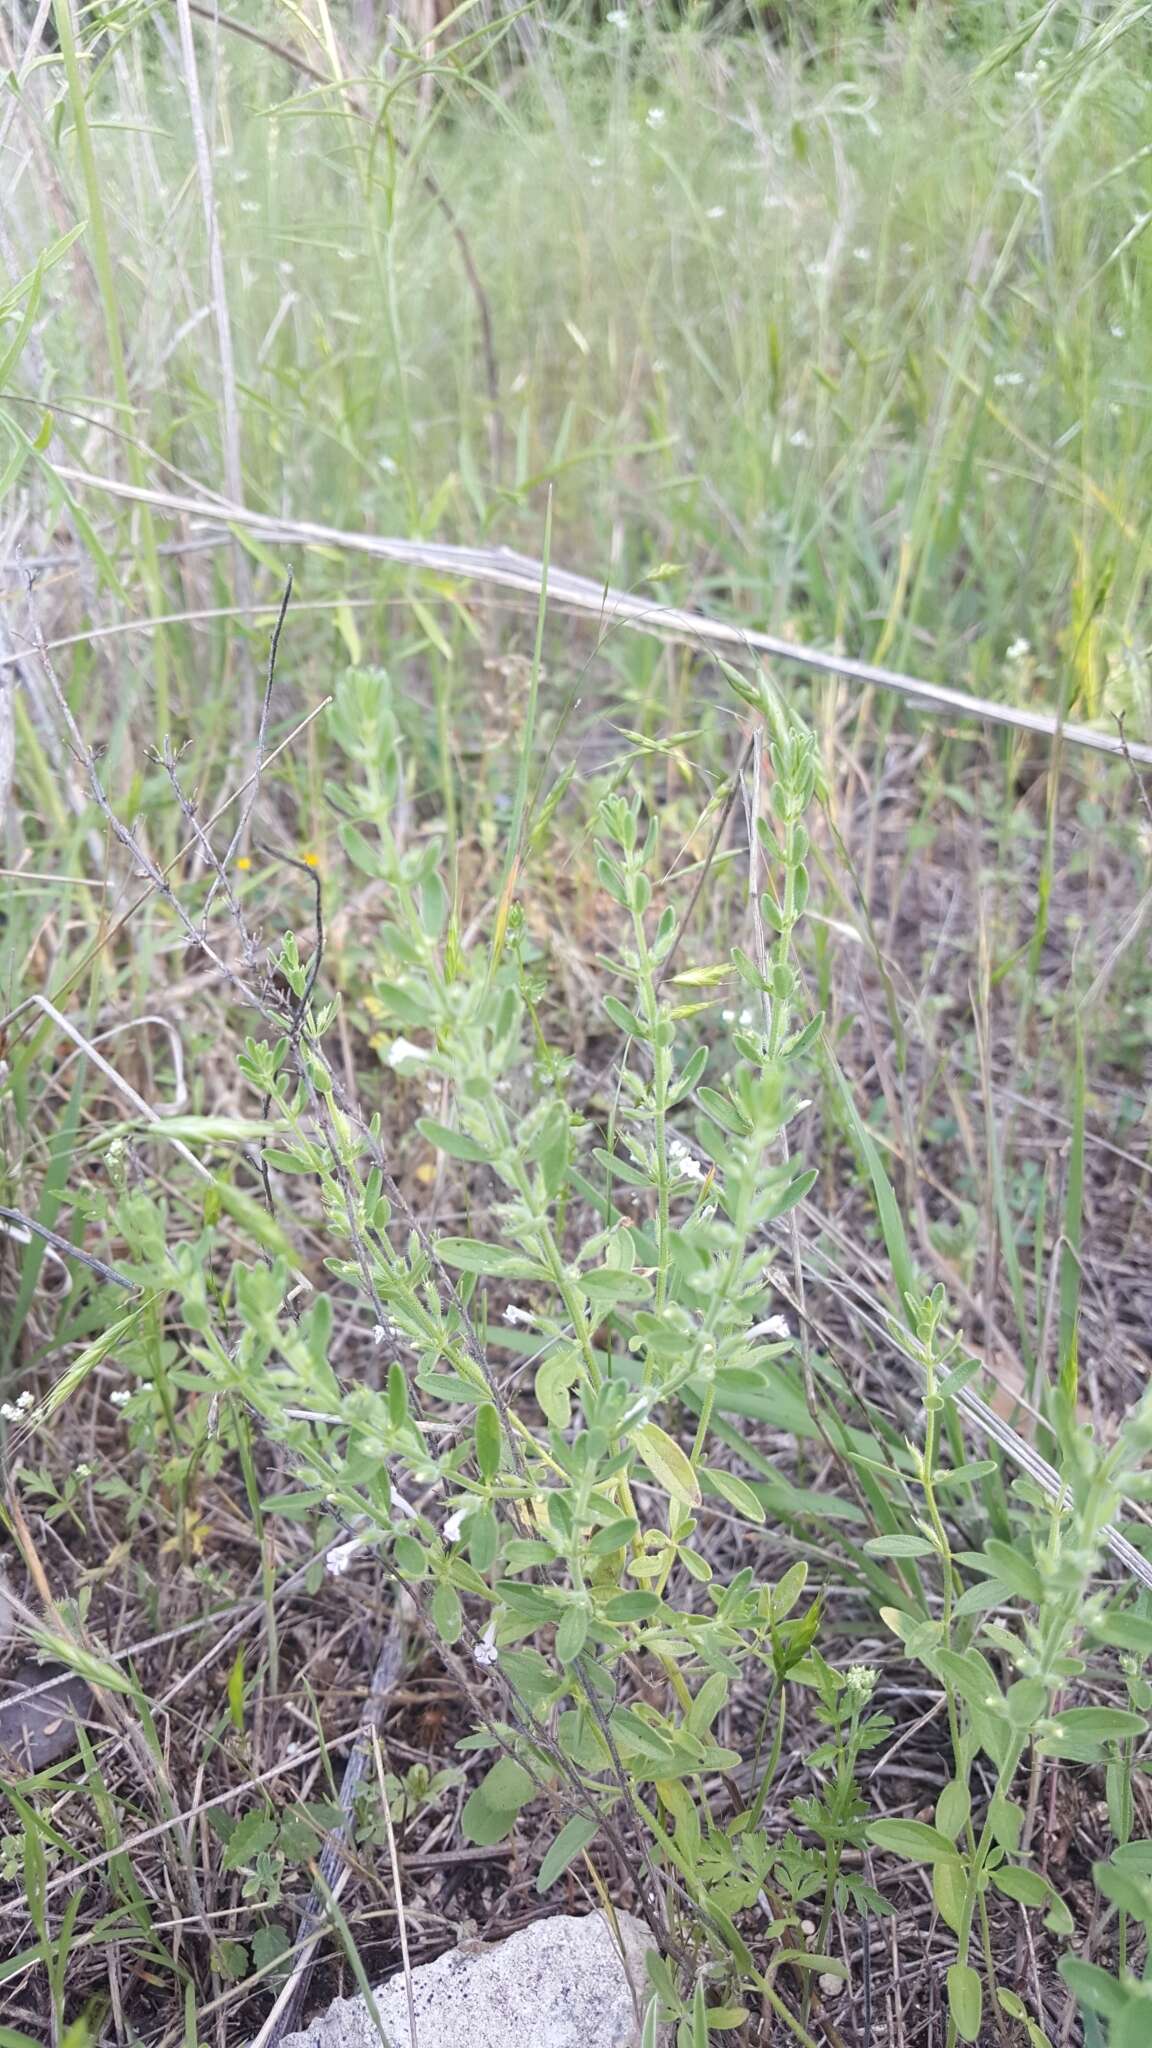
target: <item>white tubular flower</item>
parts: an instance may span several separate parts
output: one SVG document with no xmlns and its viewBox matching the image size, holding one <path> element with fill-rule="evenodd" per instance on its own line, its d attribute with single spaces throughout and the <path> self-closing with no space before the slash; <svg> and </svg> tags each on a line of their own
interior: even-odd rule
<svg viewBox="0 0 1152 2048">
<path fill-rule="evenodd" d="M 751 1328 L 748 1333 L 749 1340 L 765 1338 L 775 1341 L 783 1342 L 791 1339 L 792 1332 L 786 1318 L 780 1314 L 774 1314 Z"/>
<path fill-rule="evenodd" d="M 431 1056 L 428 1051 L 415 1045 L 402 1036 L 398 1036 L 392 1043 L 386 1056 L 386 1063 L 396 1069 L 408 1064 L 426 1063 Z"/>
<path fill-rule="evenodd" d="M 442 1536 L 445 1543 L 454 1544 L 460 1541 L 463 1526 L 471 1511 L 471 1506 L 467 1504 L 455 1510 L 445 1521 L 442 1530 Z"/>
<path fill-rule="evenodd" d="M 534 1323 L 534 1317 L 532 1313 L 527 1311 L 515 1304 L 509 1304 L 503 1312 L 503 1318 L 506 1323 L 512 1326 L 532 1327 Z"/>
<path fill-rule="evenodd" d="M 479 1665 L 487 1668 L 497 1664 L 499 1655 L 495 1642 L 496 1625 L 495 1620 L 491 1620 L 473 1650 L 474 1661 Z"/>
<path fill-rule="evenodd" d="M 325 1560 L 325 1569 L 328 1575 L 335 1577 L 343 1576 L 347 1573 L 349 1566 L 356 1554 L 363 1546 L 361 1539 L 353 1538 L 332 1548 L 328 1553 Z"/>
</svg>

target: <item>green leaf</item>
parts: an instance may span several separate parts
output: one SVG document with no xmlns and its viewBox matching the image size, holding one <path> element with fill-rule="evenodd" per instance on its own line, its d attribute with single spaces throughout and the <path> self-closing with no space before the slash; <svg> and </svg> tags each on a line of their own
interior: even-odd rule
<svg viewBox="0 0 1152 2048">
<path fill-rule="evenodd" d="M 558 1660 L 565 1666 L 572 1663 L 581 1653 L 588 1635 L 589 1619 L 588 1609 L 582 1604 L 569 1607 L 556 1632 L 555 1647 Z"/>
<path fill-rule="evenodd" d="M 963 1780 L 952 1780 L 942 1791 L 936 1806 L 936 1824 L 940 1831 L 952 1841 L 957 1839 L 969 1819 L 971 1807 L 971 1800 L 968 1786 Z"/>
<path fill-rule="evenodd" d="M 633 1012 L 617 999 L 607 995 L 603 1000 L 603 1006 L 608 1016 L 626 1035 L 642 1040 L 647 1040 L 651 1034 L 648 1026 Z"/>
<path fill-rule="evenodd" d="M 251 1939 L 253 1963 L 257 1971 L 266 1968 L 291 1949 L 291 1942 L 286 1929 L 279 1923 L 273 1922 L 256 1930 Z"/>
<path fill-rule="evenodd" d="M 380 847 L 371 843 L 357 826 L 351 823 L 344 823 L 339 829 L 339 836 L 345 852 L 356 867 L 373 878 L 386 878 L 387 872 Z"/>
<path fill-rule="evenodd" d="M 880 1535 L 867 1541 L 863 1547 L 870 1554 L 882 1557 L 912 1559 L 934 1554 L 934 1545 L 925 1538 L 908 1534 Z"/>
<path fill-rule="evenodd" d="M 438 1150 L 457 1160 L 470 1163 L 490 1163 L 491 1154 L 487 1148 L 465 1134 L 453 1130 L 430 1118 L 418 1118 L 417 1127 L 423 1137 Z"/>
<path fill-rule="evenodd" d="M 582 1292 L 595 1304 L 610 1306 L 622 1302 L 647 1300 L 653 1293 L 653 1283 L 647 1275 L 602 1266 L 590 1269 L 579 1276 L 578 1284 Z"/>
<path fill-rule="evenodd" d="M 436 1240 L 436 1252 L 445 1264 L 456 1270 L 473 1272 L 489 1277 L 527 1280 L 549 1278 L 547 1271 L 517 1252 L 468 1238 L 447 1236 Z"/>
<path fill-rule="evenodd" d="M 535 1396 L 542 1410 L 553 1427 L 563 1430 L 568 1427 L 571 1414 L 569 1391 L 580 1370 L 580 1360 L 571 1350 L 559 1349 L 545 1358 L 537 1369 L 534 1379 Z"/>
<path fill-rule="evenodd" d="M 709 1054 L 708 1045 L 701 1045 L 694 1051 L 676 1077 L 670 1091 L 671 1099 L 675 1100 L 695 1088 L 706 1066 Z"/>
<path fill-rule="evenodd" d="M 662 1603 L 655 1593 L 637 1590 L 616 1595 L 607 1604 L 604 1610 L 605 1616 L 614 1623 L 620 1623 L 647 1618 L 659 1612 Z"/>
<path fill-rule="evenodd" d="M 587 1545 L 589 1555 L 593 1557 L 603 1557 L 625 1549 L 638 1534 L 639 1524 L 633 1517 L 623 1517 L 608 1524 L 596 1532 Z"/>
<path fill-rule="evenodd" d="M 1076 1957 L 1062 1956 L 1057 1965 L 1059 1974 L 1084 2008 L 1110 2020 L 1118 2018 L 1128 2006 L 1128 1992 L 1111 1973 L 1096 1965 L 1084 1962 Z"/>
<path fill-rule="evenodd" d="M 388 982 L 373 982 L 372 987 L 373 998 L 388 1014 L 402 1024 L 417 1028 L 431 1028 L 432 1015 L 426 1004 L 415 994 L 397 984 Z"/>
<path fill-rule="evenodd" d="M 544 1857 L 538 1875 L 536 1887 L 538 1894 L 545 1893 L 572 1862 L 595 1838 L 598 1832 L 598 1821 L 587 1816 L 575 1815 L 566 1823 Z"/>
<path fill-rule="evenodd" d="M 845 1981 L 848 1975 L 847 1967 L 839 1958 L 815 1951 L 784 1948 L 778 1951 L 773 1958 L 774 1965 L 787 1964 L 800 1969 L 834 1976 Z"/>
<path fill-rule="evenodd" d="M 1132 1651 L 1144 1657 L 1152 1657 L 1152 1620 L 1130 1612 L 1121 1612 L 1114 1609 L 1089 1625 L 1089 1632 L 1094 1639 L 1113 1647 Z"/>
<path fill-rule="evenodd" d="M 1017 1903 L 1030 1907 L 1041 1907 L 1047 1904 L 1050 1894 L 1050 1887 L 1047 1881 L 1038 1871 L 1014 1865 L 1004 1865 L 992 1873 L 992 1883 L 1000 1893 Z"/>
<path fill-rule="evenodd" d="M 924 1823 L 905 1820 L 891 1820 L 874 1823 L 868 1830 L 869 1839 L 878 1848 L 885 1849 L 914 1863 L 930 1863 L 942 1859 L 955 1859 L 956 1851 L 952 1841 L 941 1831 Z"/>
<path fill-rule="evenodd" d="M 1108 2048 L 1148 2048 L 1149 2030 L 1152 2019 L 1152 2005 L 1149 2000 L 1132 1992 L 1126 2009 L 1114 2020 L 1110 2029 Z"/>
<path fill-rule="evenodd" d="M 743 1516 L 748 1516 L 748 1522 L 768 1522 L 767 1509 L 745 1479 L 736 1479 L 736 1475 L 711 1464 L 701 1464 L 699 1475 L 707 1493 L 717 1493 Z"/>
<path fill-rule="evenodd" d="M 1042 1755 L 1091 1761 L 1102 1743 L 1143 1736 L 1147 1729 L 1147 1716 L 1124 1709 L 1101 1707 L 1066 1708 L 1052 1723 L 1036 1746 Z"/>
<path fill-rule="evenodd" d="M 1024 1814 L 1021 1806 L 996 1792 L 989 1803 L 987 1821 L 995 1843 L 1009 1854 L 1014 1854 L 1018 1850 L 1023 1830 Z"/>
<path fill-rule="evenodd" d="M 534 1156 L 538 1159 L 545 1194 L 554 1201 L 563 1186 L 568 1169 L 571 1135 L 571 1124 L 566 1106 L 562 1102 L 554 1105 L 550 1111 L 533 1149 Z"/>
<path fill-rule="evenodd" d="M 967 2043 L 975 2043 L 979 2039 L 982 2011 L 982 1984 L 978 1973 L 969 1964 L 955 1963 L 947 1970 L 947 1988 L 950 2014 L 960 2039 Z"/>
<path fill-rule="evenodd" d="M 744 1137 L 750 1128 L 744 1115 L 726 1098 L 710 1087 L 701 1087 L 698 1092 L 699 1102 L 709 1115 L 723 1130 L 737 1137 Z"/>
<path fill-rule="evenodd" d="M 478 1407 L 475 1422 L 475 1439 L 477 1463 L 484 1480 L 493 1480 L 500 1468 L 502 1449 L 502 1436 L 499 1417 L 495 1408 L 491 1403 L 483 1403 Z"/>
<path fill-rule="evenodd" d="M 671 1497 L 686 1506 L 695 1507 L 702 1501 L 698 1479 L 684 1451 L 664 1430 L 654 1423 L 646 1423 L 633 1428 L 632 1439 L 646 1466 Z"/>
<path fill-rule="evenodd" d="M 533 1797 L 535 1788 L 527 1771 L 513 1758 L 502 1757 L 491 1768 L 482 1782 L 471 1794 L 465 1804 L 461 1818 L 461 1827 L 465 1840 L 481 1847 L 492 1846 L 504 1839 L 511 1830 L 520 1810 Z"/>
<path fill-rule="evenodd" d="M 1012 1593 L 1034 1605 L 1038 1605 L 1042 1599 L 1043 1588 L 1039 1573 L 1031 1562 L 1008 1544 L 998 1539 L 989 1539 L 974 1562 L 979 1569 L 1009 1589 Z"/>
<path fill-rule="evenodd" d="M 941 1859 L 932 1866 L 932 1885 L 934 1901 L 941 1916 L 953 1933 L 959 1934 L 963 1928 L 966 1899 L 966 1887 L 964 1869 L 958 1856 L 947 1859 Z"/>
<path fill-rule="evenodd" d="M 229 1837 L 222 1861 L 223 1870 L 232 1872 L 254 1863 L 258 1855 L 271 1847 L 277 1836 L 278 1823 L 261 1810 L 257 1810 L 240 1819 Z"/>
<path fill-rule="evenodd" d="M 431 1598 L 430 1611 L 433 1624 L 442 1640 L 450 1645 L 458 1641 L 463 1623 L 461 1603 L 454 1587 L 446 1582 L 440 1582 Z"/>
<path fill-rule="evenodd" d="M 762 1525 L 767 1519 L 765 1508 L 749 1484 L 727 1471 L 719 1468 L 701 1468 L 699 1474 L 700 1481 L 705 1484 L 708 1491 L 717 1493 L 739 1512 L 752 1521 Z"/>
</svg>

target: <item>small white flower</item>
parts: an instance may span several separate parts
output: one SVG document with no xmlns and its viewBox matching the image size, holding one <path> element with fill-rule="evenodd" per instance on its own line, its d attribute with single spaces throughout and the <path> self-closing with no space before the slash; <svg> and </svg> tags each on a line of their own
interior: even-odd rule
<svg viewBox="0 0 1152 2048">
<path fill-rule="evenodd" d="M 664 125 L 667 117 L 664 109 L 660 107 L 650 107 L 646 115 L 646 125 L 652 130 L 658 129 Z"/>
<path fill-rule="evenodd" d="M 1126 329 L 1122 324 L 1114 323 L 1111 327 L 1111 333 L 1112 337 L 1118 340 L 1126 338 Z"/>
<path fill-rule="evenodd" d="M 875 1690 L 879 1675 L 877 1668 L 860 1663 L 850 1666 L 846 1674 L 846 1689 L 857 1697 L 861 1703 L 866 1702 Z"/>
<path fill-rule="evenodd" d="M 491 1620 L 473 1650 L 474 1662 L 483 1667 L 493 1667 L 498 1661 L 499 1654 L 495 1642 L 496 1625 L 495 1620 Z"/>
<path fill-rule="evenodd" d="M 629 25 L 629 16 L 626 10 L 619 8 L 613 8 L 607 12 L 605 19 L 608 25 L 621 31 L 626 30 Z"/>
<path fill-rule="evenodd" d="M 725 1008 L 722 1012 L 722 1021 L 727 1024 L 735 1022 L 737 1014 L 733 1009 Z"/>
<path fill-rule="evenodd" d="M 995 374 L 993 381 L 996 388 L 1015 387 L 1022 386 L 1025 380 L 1022 372 L 1008 371 Z"/>
<path fill-rule="evenodd" d="M 76 1466 L 75 1471 L 75 1477 L 81 1480 L 85 1480 L 91 1477 L 93 1472 L 93 1467 L 85 1461 Z"/>
<path fill-rule="evenodd" d="M 426 1063 L 430 1057 L 429 1052 L 413 1044 L 402 1036 L 398 1036 L 393 1042 L 386 1057 L 386 1063 L 395 1069 L 410 1063 Z"/>
<path fill-rule="evenodd" d="M 22 1412 L 29 1410 L 34 1405 L 34 1396 L 31 1390 L 25 1389 L 18 1395 L 16 1404 L 18 1409 Z"/>
<path fill-rule="evenodd" d="M 503 1312 L 503 1318 L 506 1323 L 512 1326 L 532 1327 L 534 1323 L 534 1318 L 532 1314 L 513 1303 L 508 1305 Z"/>
<path fill-rule="evenodd" d="M 372 1338 L 374 1346 L 379 1346 L 396 1333 L 388 1323 L 381 1323 L 374 1326 L 372 1332 Z"/>
<path fill-rule="evenodd" d="M 604 168 L 605 160 L 602 156 L 596 155 L 585 155 L 585 163 L 593 170 L 598 170 Z"/>
<path fill-rule="evenodd" d="M 353 1538 L 332 1548 L 328 1553 L 325 1560 L 325 1569 L 328 1575 L 337 1577 L 345 1575 L 355 1555 L 363 1546 L 361 1539 Z"/>
<path fill-rule="evenodd" d="M 121 1388 L 113 1391 L 110 1395 L 110 1403 L 119 1408 L 123 1408 L 132 1398 L 131 1389 Z"/>
<path fill-rule="evenodd" d="M 789 437 L 790 445 L 797 448 L 807 449 L 813 446 L 811 438 L 803 428 L 798 428 L 791 433 Z"/>
<path fill-rule="evenodd" d="M 870 262 L 872 257 L 872 249 L 866 245 L 862 245 L 854 248 L 852 253 L 855 261 L 863 264 Z"/>
<path fill-rule="evenodd" d="M 11 1423 L 17 1423 L 23 1419 L 23 1412 L 15 1403 L 4 1401 L 0 1406 L 0 1418 Z"/>
<path fill-rule="evenodd" d="M 716 205 L 707 209 L 706 218 L 713 220 L 725 219 L 727 210 L 723 205 Z"/>
<path fill-rule="evenodd" d="M 1019 661 L 1031 652 L 1030 642 L 1024 636 L 1016 636 L 1007 648 L 1005 658 L 1010 661 Z"/>
<path fill-rule="evenodd" d="M 791 1340 L 792 1332 L 785 1317 L 780 1314 L 774 1314 L 751 1328 L 748 1333 L 749 1340 L 764 1338 L 782 1342 Z"/>
<path fill-rule="evenodd" d="M 446 1520 L 443 1525 L 442 1534 L 445 1543 L 452 1544 L 460 1541 L 463 1526 L 471 1511 L 470 1505 L 466 1504 L 453 1512 Z"/>
</svg>

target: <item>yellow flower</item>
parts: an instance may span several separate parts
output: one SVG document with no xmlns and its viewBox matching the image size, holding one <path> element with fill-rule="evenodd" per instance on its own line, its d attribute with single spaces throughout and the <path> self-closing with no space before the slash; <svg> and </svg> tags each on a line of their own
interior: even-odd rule
<svg viewBox="0 0 1152 2048">
<path fill-rule="evenodd" d="M 252 865 L 251 859 L 246 856 L 240 856 L 236 864 L 238 869 L 242 871 L 247 871 L 251 869 Z"/>
</svg>

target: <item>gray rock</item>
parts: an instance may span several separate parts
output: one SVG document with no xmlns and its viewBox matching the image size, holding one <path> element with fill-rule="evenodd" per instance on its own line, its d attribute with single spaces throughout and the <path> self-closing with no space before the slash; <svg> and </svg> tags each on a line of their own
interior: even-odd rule
<svg viewBox="0 0 1152 2048">
<path fill-rule="evenodd" d="M 537 1921 L 495 1946 L 462 1946 L 411 1972 L 416 2035 L 411 2034 L 404 1973 L 397 1974 L 373 1994 L 390 2048 L 638 2048 L 643 2010 L 649 1995 L 643 1956 L 656 1945 L 647 1927 L 626 1912 L 615 1915 L 626 1954 L 622 1959 L 609 1922 L 601 1911 L 585 1917 L 559 1916 Z M 305 2030 L 286 2037 L 281 2048 L 381 2048 L 380 2036 L 362 1999 L 336 2001 Z"/>
</svg>

